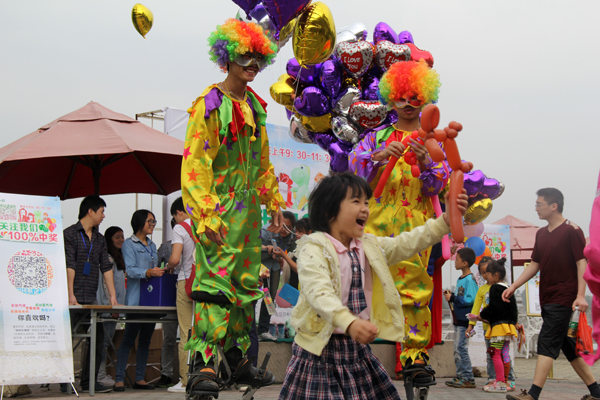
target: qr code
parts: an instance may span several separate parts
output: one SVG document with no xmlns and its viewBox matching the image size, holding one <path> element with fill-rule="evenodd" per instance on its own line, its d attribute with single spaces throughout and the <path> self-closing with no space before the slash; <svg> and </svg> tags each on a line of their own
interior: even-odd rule
<svg viewBox="0 0 600 400">
<path fill-rule="evenodd" d="M 0 204 L 0 220 L 8 221 L 10 220 L 14 221 L 17 220 L 17 214 L 16 205 L 4 204 Z"/>
<path fill-rule="evenodd" d="M 42 254 L 38 252 L 30 250 L 25 250 L 15 253 L 11 258 L 8 267 L 9 279 L 16 289 L 23 293 L 33 295 L 42 293 L 48 289 L 51 284 L 53 276 L 52 269 L 49 264 L 49 260 Z"/>
</svg>

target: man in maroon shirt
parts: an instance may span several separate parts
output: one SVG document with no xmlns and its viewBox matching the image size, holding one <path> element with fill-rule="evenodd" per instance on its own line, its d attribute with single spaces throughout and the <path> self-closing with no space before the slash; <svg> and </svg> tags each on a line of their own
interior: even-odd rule
<svg viewBox="0 0 600 400">
<path fill-rule="evenodd" d="M 506 395 L 508 400 L 538 400 L 540 393 L 553 364 L 553 360 L 557 358 L 561 350 L 590 391 L 582 400 L 600 399 L 600 388 L 596 382 L 589 367 L 576 352 L 574 339 L 567 336 L 568 325 L 572 313 L 577 305 L 582 313 L 589 307 L 585 299 L 586 284 L 583 277 L 587 264 L 583 254 L 585 243 L 584 235 L 580 228 L 562 216 L 564 201 L 562 193 L 553 187 L 538 190 L 535 207 L 540 219 L 548 221 L 548 225 L 538 230 L 530 264 L 521 275 L 503 294 L 503 300 L 507 301 L 514 294 L 515 290 L 532 278 L 540 271 L 540 280 L 539 289 L 543 323 L 538 340 L 538 358 L 533 383 L 528 393 L 524 389 L 520 395 Z"/>
</svg>

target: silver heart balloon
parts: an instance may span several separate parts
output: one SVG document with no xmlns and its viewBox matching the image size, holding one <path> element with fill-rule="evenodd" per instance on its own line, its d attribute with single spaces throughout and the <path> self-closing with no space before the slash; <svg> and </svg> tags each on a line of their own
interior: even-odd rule
<svg viewBox="0 0 600 400">
<path fill-rule="evenodd" d="M 301 143 L 313 144 L 314 142 L 311 137 L 308 130 L 301 123 L 295 115 L 290 118 L 290 124 L 289 133 L 291 138 L 295 141 Z"/>
<path fill-rule="evenodd" d="M 353 103 L 349 111 L 348 115 L 351 119 L 364 128 L 373 129 L 382 123 L 385 119 L 387 115 L 387 107 L 378 101 L 368 100 L 358 100 Z"/>
<path fill-rule="evenodd" d="M 340 140 L 353 143 L 358 143 L 361 131 L 355 124 L 348 120 L 348 118 L 342 116 L 338 116 L 333 118 L 331 123 L 333 132 L 336 137 Z"/>
<path fill-rule="evenodd" d="M 378 64 L 383 71 L 387 71 L 391 65 L 397 62 L 404 61 L 411 61 L 411 51 L 410 47 L 404 44 L 395 44 L 389 41 L 380 41 L 376 47 L 377 51 L 376 56 L 376 60 Z"/>
<path fill-rule="evenodd" d="M 366 27 L 363 23 L 358 22 L 350 26 L 340 28 L 337 32 L 337 36 L 338 38 L 336 43 L 339 43 L 343 41 L 359 41 L 366 40 L 367 36 L 367 32 Z M 339 40 L 342 33 L 345 40 Z"/>
<path fill-rule="evenodd" d="M 350 108 L 354 101 L 360 97 L 360 90 L 353 86 L 349 86 L 342 90 L 340 95 L 335 99 L 334 107 L 334 112 L 342 116 L 347 116 Z"/>
</svg>

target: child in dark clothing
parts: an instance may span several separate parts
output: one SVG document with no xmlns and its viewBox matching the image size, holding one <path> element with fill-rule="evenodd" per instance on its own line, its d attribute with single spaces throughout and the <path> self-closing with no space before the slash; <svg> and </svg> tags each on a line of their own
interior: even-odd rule
<svg viewBox="0 0 600 400">
<path fill-rule="evenodd" d="M 506 393 L 507 389 L 507 383 L 506 379 L 510 369 L 509 339 L 517 336 L 516 326 L 518 317 L 517 303 L 514 296 L 510 297 L 509 302 L 502 301 L 502 294 L 509 286 L 503 282 L 506 274 L 504 264 L 507 260 L 503 258 L 499 260 L 494 260 L 489 263 L 487 267 L 487 279 L 490 285 L 489 298 L 489 305 L 480 312 L 480 319 L 487 321 L 490 324 L 485 337 L 491 342 L 488 351 L 493 361 L 496 377 L 495 382 L 488 386 L 488 392 L 502 393 Z"/>
<path fill-rule="evenodd" d="M 454 303 L 455 321 L 454 357 L 456 365 L 457 377 L 451 380 L 445 382 L 447 386 L 459 388 L 475 388 L 470 358 L 468 352 L 468 346 L 469 338 L 465 335 L 469 322 L 467 315 L 471 310 L 478 290 L 478 286 L 471 272 L 470 268 L 474 264 L 476 257 L 474 251 L 469 248 L 462 248 L 457 251 L 455 264 L 455 268 L 462 271 L 462 275 L 458 279 L 455 293 L 446 290 L 445 296 L 446 300 Z"/>
</svg>

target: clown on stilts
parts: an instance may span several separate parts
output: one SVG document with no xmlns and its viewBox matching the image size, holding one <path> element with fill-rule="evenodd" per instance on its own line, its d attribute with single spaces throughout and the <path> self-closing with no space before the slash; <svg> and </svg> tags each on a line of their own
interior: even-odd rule
<svg viewBox="0 0 600 400">
<path fill-rule="evenodd" d="M 190 115 L 184 148 L 181 177 L 183 201 L 192 220 L 196 244 L 196 273 L 193 285 L 192 297 L 195 301 L 193 333 L 185 348 L 193 351 L 193 372 L 186 389 L 188 395 L 213 394 L 219 390 L 216 381 L 214 359 L 217 344 L 222 345 L 227 360 L 233 372 L 250 361 L 243 357 L 250 346 L 249 332 L 254 318 L 254 302 L 262 297 L 258 282 L 260 262 L 261 203 L 273 218 L 270 230 L 279 231 L 284 222 L 280 208 L 285 208 L 285 203 L 278 190 L 278 183 L 269 159 L 269 148 L 266 127 L 266 103 L 246 84 L 254 80 L 256 74 L 274 61 L 278 48 L 265 35 L 261 27 L 253 23 L 229 19 L 212 33 L 208 39 L 210 58 L 228 75 L 223 82 L 208 86 L 188 111 Z M 253 367 L 236 382 L 248 384 L 255 377 L 257 370 Z M 268 370 L 261 382 L 262 386 L 273 384 L 276 378 Z"/>
<path fill-rule="evenodd" d="M 429 68 L 426 61 L 395 62 L 381 78 L 378 94 L 381 101 L 395 109 L 398 114 L 398 123 L 367 132 L 364 138 L 349 156 L 349 169 L 366 180 L 375 188 L 390 156 L 400 156 L 387 181 L 381 196 L 371 198 L 369 203 L 370 215 L 365 231 L 380 236 L 394 236 L 422 225 L 435 214 L 430 196 L 437 196 L 447 181 L 447 172 L 443 163 L 436 163 L 431 160 L 424 145 L 411 138 L 408 143 L 418 162 L 421 175 L 414 177 L 410 166 L 401 156 L 406 148 L 401 141 L 420 127 L 419 116 L 421 109 L 429 103 L 437 102 L 440 85 L 439 76 L 435 70 Z M 429 306 L 433 291 L 433 282 L 427 271 L 431 247 L 400 263 L 389 266 L 402 300 L 406 329 L 401 353 L 398 352 L 397 362 L 408 368 L 412 365 L 426 365 L 429 359 L 426 347 L 430 343 L 432 322 Z M 426 379 L 434 380 L 432 372 Z"/>
</svg>

